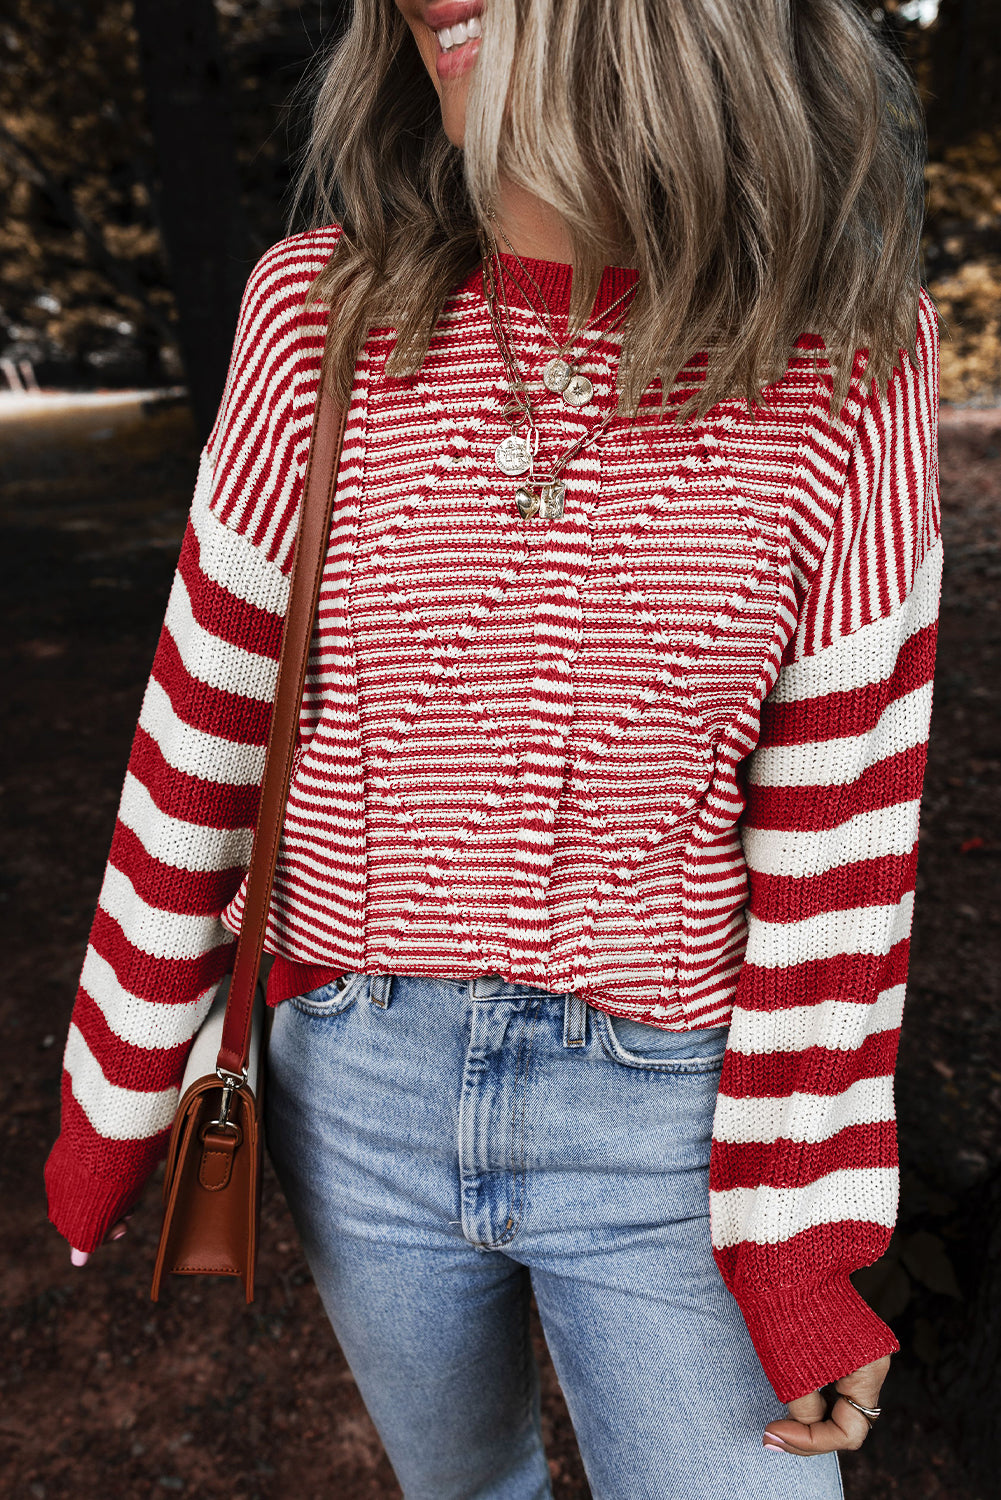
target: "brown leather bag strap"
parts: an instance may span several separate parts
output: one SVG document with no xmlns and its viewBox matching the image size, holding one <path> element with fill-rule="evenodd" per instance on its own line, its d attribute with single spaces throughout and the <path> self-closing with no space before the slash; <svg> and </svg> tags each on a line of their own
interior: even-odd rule
<svg viewBox="0 0 1001 1500">
<path fill-rule="evenodd" d="M 334 495 L 348 411 L 336 406 L 324 385 L 314 415 L 277 678 L 277 684 L 241 924 L 217 1064 L 220 1071 L 242 1076 L 248 1064 L 253 1006 L 278 853 L 281 829 L 288 796 L 310 641 L 330 532 Z"/>
</svg>

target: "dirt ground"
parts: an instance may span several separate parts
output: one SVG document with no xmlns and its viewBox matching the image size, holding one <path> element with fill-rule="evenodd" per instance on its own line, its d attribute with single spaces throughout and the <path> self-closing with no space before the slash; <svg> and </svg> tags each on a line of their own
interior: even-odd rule
<svg viewBox="0 0 1001 1500">
<path fill-rule="evenodd" d="M 127 1235 L 78 1272 L 45 1216 L 41 1166 L 57 1129 L 59 1064 L 70 1008 L 110 838 L 120 786 L 193 484 L 197 451 L 184 407 L 164 403 L 146 415 L 127 409 L 45 428 L 0 424 L 0 520 L 7 624 L 0 642 L 4 670 L 2 909 L 7 919 L 0 1021 L 3 1258 L 0 1375 L 0 1492 L 12 1500 L 188 1495 L 207 1500 L 381 1500 L 401 1493 L 321 1311 L 282 1199 L 268 1171 L 257 1299 L 249 1309 L 231 1282 L 175 1277 L 157 1307 L 147 1295 L 159 1215 L 156 1177 Z M 997 988 L 999 744 L 997 686 L 1001 410 L 943 410 L 941 452 L 947 563 L 911 978 L 897 1078 L 903 1178 L 900 1224 L 891 1252 L 861 1288 L 892 1321 L 904 1346 L 884 1390 L 885 1415 L 861 1452 L 843 1463 L 848 1500 L 987 1500 L 964 1466 L 934 1387 L 941 1354 L 960 1333 L 969 1295 L 978 1186 L 1001 1161 L 1000 1008 Z M 536 1322 L 535 1342 L 543 1374 L 546 1439 L 558 1500 L 583 1500 L 589 1493 L 562 1398 Z"/>
</svg>

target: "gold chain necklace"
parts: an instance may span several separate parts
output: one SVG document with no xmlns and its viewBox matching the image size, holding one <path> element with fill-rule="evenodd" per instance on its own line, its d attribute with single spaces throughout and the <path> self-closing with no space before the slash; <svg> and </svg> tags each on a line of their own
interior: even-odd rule
<svg viewBox="0 0 1001 1500">
<path fill-rule="evenodd" d="M 512 430 L 510 436 L 502 440 L 494 455 L 500 471 L 513 478 L 529 472 L 529 480 L 516 489 L 515 501 L 519 514 L 525 519 L 558 520 L 565 512 L 566 485 L 558 476 L 565 465 L 597 437 L 614 415 L 618 405 L 618 398 L 602 420 L 582 436 L 555 461 L 545 479 L 536 479 L 534 465 L 539 445 L 539 433 L 532 402 L 514 351 L 512 322 L 504 285 L 504 268 L 494 243 L 483 257 L 484 294 L 494 336 L 509 376 L 509 399 L 502 412 Z M 558 350 L 557 358 L 547 364 L 543 379 L 547 389 L 558 390 L 571 405 L 583 405 L 593 396 L 593 385 L 564 358 L 572 344 L 615 309 L 636 288 L 632 285 L 615 302 L 590 319 L 578 334 L 561 346 L 549 327 L 545 331 Z M 516 260 L 541 297 L 541 291 L 511 247 Z M 569 397 L 565 393 L 571 381 L 583 381 Z M 530 437 L 522 437 L 516 429 L 527 421 Z M 503 320 L 497 310 L 498 289 L 504 312 Z M 586 387 L 582 400 L 573 398 Z M 625 312 L 614 327 L 625 319 Z M 565 369 L 568 378 L 561 380 Z"/>
<path fill-rule="evenodd" d="M 569 350 L 635 291 L 635 283 L 631 284 L 617 299 L 591 318 L 579 331 L 561 343 L 556 336 L 547 304 L 538 283 L 525 266 L 507 235 L 498 224 L 497 229 L 517 263 L 520 270 L 534 288 L 542 308 L 542 315 L 520 286 L 522 293 L 558 353 L 545 365 L 543 372 L 543 382 L 546 388 L 556 394 L 561 394 L 567 404 L 575 407 L 588 405 L 593 395 L 593 384 L 579 369 L 583 357 L 569 358 Z M 614 332 L 625 318 L 624 314 L 610 331 Z M 502 266 L 498 254 L 497 265 Z"/>
</svg>

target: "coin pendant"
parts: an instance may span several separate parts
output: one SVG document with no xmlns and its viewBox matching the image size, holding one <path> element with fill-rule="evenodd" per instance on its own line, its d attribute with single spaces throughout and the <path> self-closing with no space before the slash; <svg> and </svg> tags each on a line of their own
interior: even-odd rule
<svg viewBox="0 0 1001 1500">
<path fill-rule="evenodd" d="M 527 471 L 531 465 L 531 454 L 528 444 L 522 438 L 512 434 L 501 441 L 495 452 L 495 460 L 501 471 L 510 476 L 517 476 Z"/>
<path fill-rule="evenodd" d="M 516 491 L 515 497 L 518 510 L 522 518 L 527 519 L 533 518 L 539 510 L 540 504 L 540 497 L 527 486 L 520 486 Z"/>
<path fill-rule="evenodd" d="M 578 373 L 571 377 L 562 393 L 564 401 L 568 404 L 575 407 L 583 407 L 591 402 L 593 395 L 593 384 L 585 375 Z"/>
<path fill-rule="evenodd" d="M 556 393 L 563 393 L 572 377 L 572 367 L 562 358 L 556 357 L 547 363 L 543 371 L 543 381 L 546 388 L 550 391 Z"/>
<path fill-rule="evenodd" d="M 543 486 L 540 504 L 540 514 L 543 519 L 550 520 L 557 520 L 563 517 L 566 486 L 563 481 L 557 481 Z"/>
</svg>

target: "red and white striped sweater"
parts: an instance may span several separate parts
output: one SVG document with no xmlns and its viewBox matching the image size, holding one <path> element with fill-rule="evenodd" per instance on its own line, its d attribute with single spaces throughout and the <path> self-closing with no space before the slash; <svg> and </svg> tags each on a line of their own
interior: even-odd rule
<svg viewBox="0 0 1001 1500">
<path fill-rule="evenodd" d="M 897 1174 L 892 1078 L 903 1001 L 938 604 L 937 316 L 922 293 L 915 370 L 902 352 L 887 393 L 868 390 L 857 356 L 849 398 L 835 419 L 825 411 L 831 380 L 820 341 L 807 335 L 755 418 L 735 399 L 678 428 L 657 418 L 655 382 L 634 425 L 619 417 L 569 465 L 566 513 L 561 522 L 522 521 L 494 460 L 505 380 L 476 271 L 450 296 L 418 375 L 386 379 L 392 329 L 373 329 L 358 360 L 267 943 L 276 959 L 270 1001 L 346 970 L 464 977 L 486 972 L 579 994 L 596 1007 L 677 1030 L 731 1023 L 715 1123 L 710 1179 L 714 1251 L 780 1399 L 789 1400 L 897 1347 L 892 1334 L 855 1293 L 848 1275 L 883 1252 L 896 1214 Z M 285 239 L 262 256 L 247 285 L 220 414 L 201 458 L 191 513 L 137 730 L 64 1058 L 62 1131 L 46 1166 L 51 1219 L 74 1244 L 92 1250 L 163 1154 L 189 1043 L 234 955 L 324 334 L 324 310 L 301 303 L 340 232 L 333 226 Z M 603 335 L 586 365 L 596 396 L 582 411 L 542 396 L 542 454 L 560 454 L 613 400 L 617 340 Z M 510 292 L 518 349 L 533 382 L 551 351 L 524 300 Z M 563 329 L 571 268 L 535 259 L 527 263 Z M 609 306 L 637 272 L 607 267 L 595 307 Z M 678 406 L 703 376 L 701 356 L 682 370 L 669 399 Z"/>
</svg>

